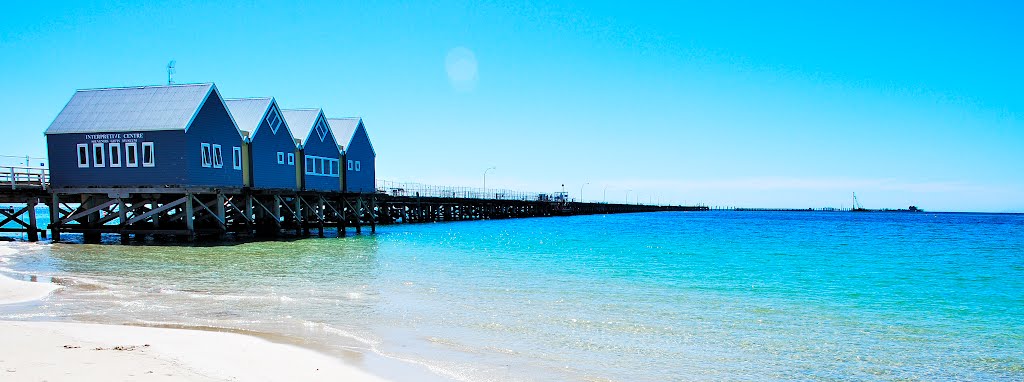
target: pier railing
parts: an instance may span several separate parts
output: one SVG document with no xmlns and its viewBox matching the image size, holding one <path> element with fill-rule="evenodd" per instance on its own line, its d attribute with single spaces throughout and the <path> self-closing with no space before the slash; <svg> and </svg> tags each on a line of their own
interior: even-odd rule
<svg viewBox="0 0 1024 382">
<path fill-rule="evenodd" d="M 384 180 L 376 180 L 378 192 L 393 196 L 473 199 L 539 201 L 543 193 L 517 191 L 508 189 L 460 187 L 454 186 L 440 186 L 406 182 L 396 182 Z"/>
<path fill-rule="evenodd" d="M 0 187 L 8 188 L 12 190 L 21 189 L 47 189 L 49 182 L 49 169 L 40 167 L 10 166 L 2 166 L 0 169 Z"/>
</svg>

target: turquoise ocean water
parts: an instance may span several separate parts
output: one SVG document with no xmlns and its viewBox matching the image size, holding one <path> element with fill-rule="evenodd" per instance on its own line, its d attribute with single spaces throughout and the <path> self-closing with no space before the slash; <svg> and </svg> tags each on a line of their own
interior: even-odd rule
<svg viewBox="0 0 1024 382">
<path fill-rule="evenodd" d="M 390 377 L 408 380 L 516 381 L 861 380 L 1024 380 L 1024 215 L 979 214 L 700 212 L 635 214 L 429 224 L 382 227 L 376 235 L 187 247 L 60 244 L 34 247 L 3 259 L 1 272 L 18 277 L 52 277 L 68 287 L 45 301 L 0 308 L 0 319 L 38 319 L 216 328 L 245 331 L 322 350 Z"/>
</svg>

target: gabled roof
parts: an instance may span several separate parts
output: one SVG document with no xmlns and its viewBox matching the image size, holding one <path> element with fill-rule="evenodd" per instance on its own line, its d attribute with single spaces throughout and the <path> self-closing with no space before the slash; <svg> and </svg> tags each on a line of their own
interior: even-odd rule
<svg viewBox="0 0 1024 382">
<path fill-rule="evenodd" d="M 349 118 L 328 118 L 327 121 L 334 133 L 336 138 L 340 140 L 339 142 L 344 142 L 344 146 L 346 151 L 348 150 L 357 130 L 362 127 L 365 134 L 365 127 L 361 118 L 357 117 L 351 117 Z M 370 142 L 370 150 L 375 154 L 372 143 L 367 135 L 367 141 Z"/>
<path fill-rule="evenodd" d="M 240 98 L 238 99 L 225 99 L 225 103 L 236 122 L 240 130 L 249 132 L 251 137 L 260 124 L 270 105 L 272 100 L 271 98 Z"/>
<path fill-rule="evenodd" d="M 272 98 L 261 98 L 248 98 L 226 99 L 225 102 L 230 112 L 233 116 L 240 129 L 249 132 L 248 140 L 250 141 L 255 138 L 264 119 L 270 109 L 276 106 L 276 101 Z M 295 142 L 295 138 L 287 122 L 281 114 L 281 126 L 278 131 L 282 130 L 286 131 L 291 141 L 298 146 Z"/>
<path fill-rule="evenodd" d="M 327 120 L 329 125 L 333 131 L 340 144 L 347 146 L 351 143 L 351 140 L 361 120 L 358 118 L 328 118 Z"/>
<path fill-rule="evenodd" d="M 291 129 L 295 137 L 301 137 L 302 141 L 302 145 L 308 144 L 308 140 L 314 135 L 314 131 L 317 121 L 323 117 L 326 128 L 326 133 L 334 137 L 335 142 L 338 142 L 337 137 L 332 131 L 323 114 L 322 109 L 289 109 L 287 110 L 282 110 L 282 114 L 286 122 Z M 318 135 L 316 139 L 321 139 Z M 339 147 L 339 152 L 342 150 Z"/>
<path fill-rule="evenodd" d="M 209 95 L 215 91 L 215 85 L 211 83 L 159 86 L 92 89 L 78 90 L 47 129 L 45 134 L 116 132 L 128 131 L 145 131 L 186 130 Z"/>
<path fill-rule="evenodd" d="M 321 113 L 321 109 L 283 109 L 282 114 L 286 122 L 292 130 L 293 134 L 304 143 L 309 136 L 318 117 Z"/>
</svg>

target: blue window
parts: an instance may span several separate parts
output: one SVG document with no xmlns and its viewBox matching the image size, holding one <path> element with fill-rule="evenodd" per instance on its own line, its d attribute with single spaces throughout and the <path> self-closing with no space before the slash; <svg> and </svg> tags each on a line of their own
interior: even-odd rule
<svg viewBox="0 0 1024 382">
<path fill-rule="evenodd" d="M 324 141 L 328 131 L 328 129 L 324 121 L 320 119 L 315 127 L 315 129 L 321 141 Z"/>
<path fill-rule="evenodd" d="M 211 147 L 209 143 L 201 143 L 201 153 L 202 167 L 208 168 L 211 167 L 213 162 L 212 158 Z"/>
<path fill-rule="evenodd" d="M 93 167 L 105 167 L 105 162 L 104 143 L 93 143 Z"/>
<path fill-rule="evenodd" d="M 154 142 L 142 142 L 142 163 L 143 167 L 155 167 L 155 159 Z"/>
<path fill-rule="evenodd" d="M 213 144 L 213 168 L 223 168 L 224 163 L 223 160 L 222 149 L 221 145 L 217 144 Z"/>
<path fill-rule="evenodd" d="M 277 112 L 276 108 L 272 108 L 268 114 L 266 120 L 271 129 L 272 133 L 276 135 L 276 133 L 281 125 L 282 124 L 281 119 Z"/>
<path fill-rule="evenodd" d="M 78 163 L 78 167 L 81 168 L 89 167 L 89 153 L 88 144 L 77 144 Z"/>
<path fill-rule="evenodd" d="M 233 147 L 233 167 L 235 170 L 239 170 L 242 168 L 241 147 Z"/>
<path fill-rule="evenodd" d="M 138 167 L 138 150 L 137 143 L 125 143 L 126 165 L 128 167 Z"/>
<path fill-rule="evenodd" d="M 109 143 L 109 167 L 121 167 L 121 148 L 120 143 Z"/>
</svg>

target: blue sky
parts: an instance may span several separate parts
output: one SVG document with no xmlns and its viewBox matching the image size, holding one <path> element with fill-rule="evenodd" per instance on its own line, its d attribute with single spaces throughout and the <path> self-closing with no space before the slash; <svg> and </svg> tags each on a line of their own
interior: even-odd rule
<svg viewBox="0 0 1024 382">
<path fill-rule="evenodd" d="M 631 200 L 769 207 L 849 206 L 851 191 L 869 208 L 919 206 L 929 210 L 1024 211 L 1024 110 L 1020 5 L 1009 3 L 790 2 L 765 4 L 732 2 L 630 5 L 591 2 L 518 5 L 499 2 L 327 3 L 242 2 L 213 5 L 185 2 L 124 5 L 85 1 L 68 3 L 10 4 L 0 18 L 0 68 L 4 91 L 0 93 L 0 115 L 4 116 L 0 154 L 41 156 L 46 152 L 42 133 L 77 88 L 165 84 L 167 61 L 177 60 L 176 82 L 215 82 L 226 97 L 273 96 L 285 107 L 323 107 L 329 116 L 363 116 L 378 154 L 378 179 L 479 187 L 488 166 L 488 186 L 531 191 L 565 190 L 592 200 Z"/>
</svg>

